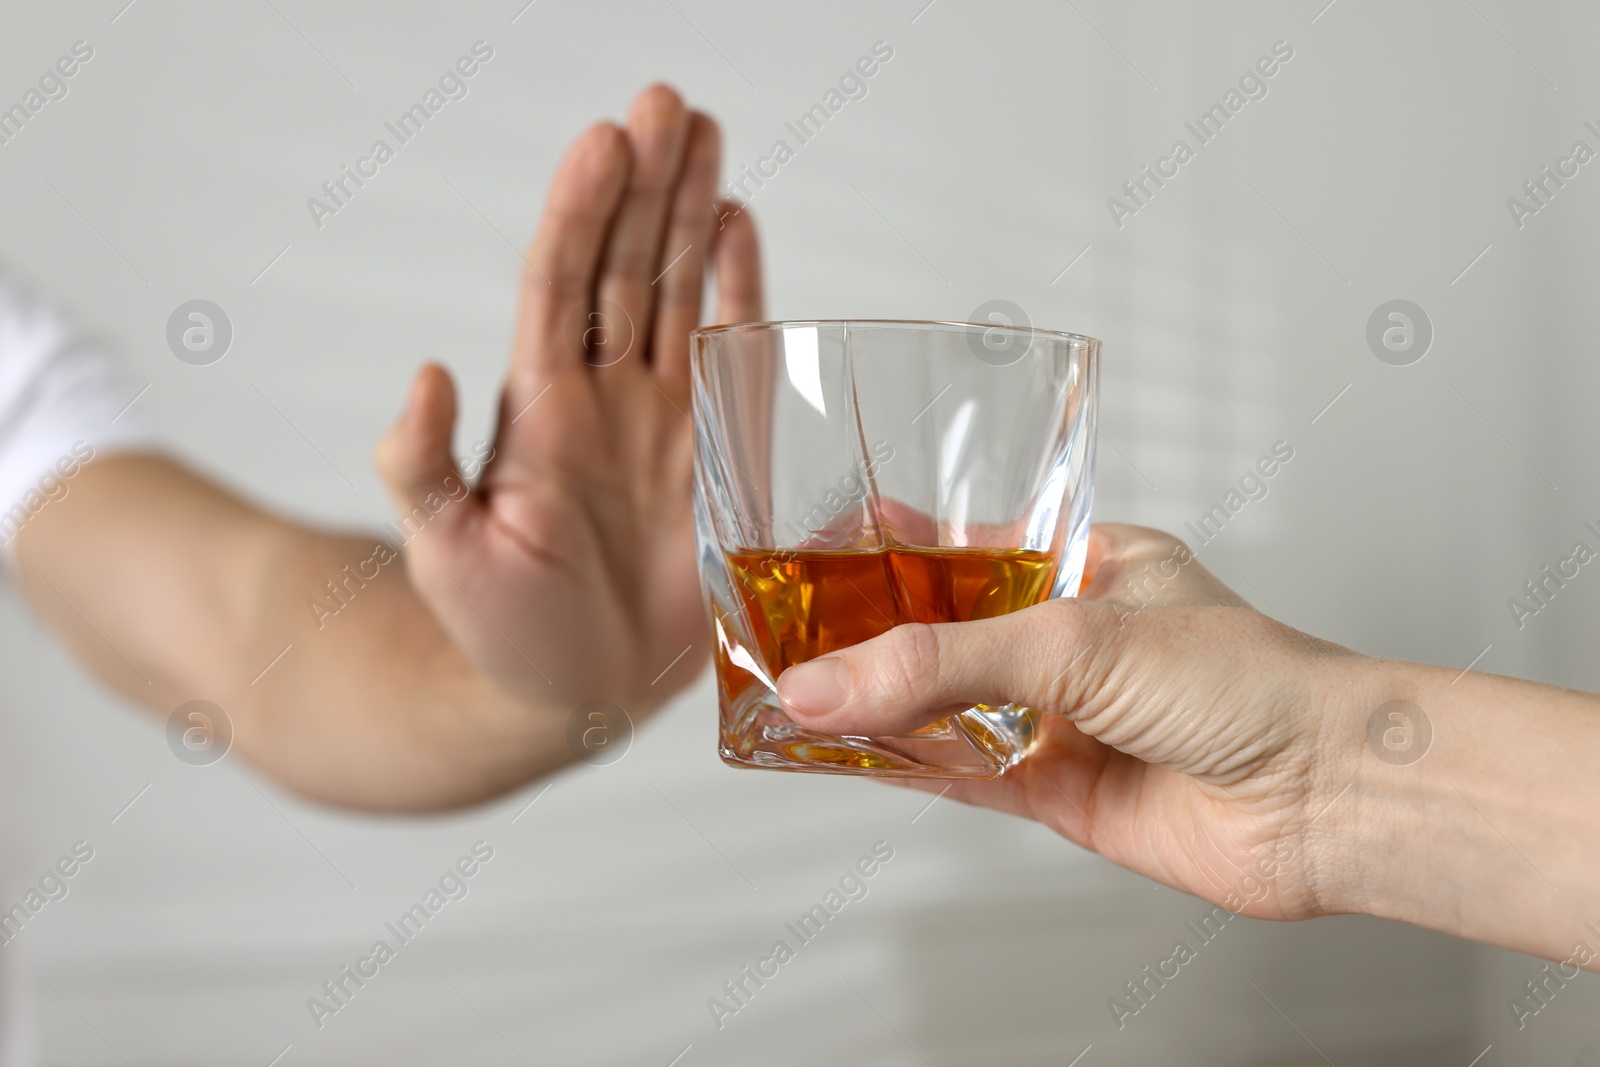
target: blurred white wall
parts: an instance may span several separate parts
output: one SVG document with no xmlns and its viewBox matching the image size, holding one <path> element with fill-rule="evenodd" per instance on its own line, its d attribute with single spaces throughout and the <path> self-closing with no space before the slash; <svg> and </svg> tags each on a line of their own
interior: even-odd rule
<svg viewBox="0 0 1600 1067">
<path fill-rule="evenodd" d="M 1363 651 L 1599 687 L 1600 578 L 1584 575 L 1519 631 L 1505 602 L 1600 516 L 1593 436 L 1600 163 L 1589 165 L 1519 230 L 1505 201 L 1600 122 L 1592 5 L 1352 0 L 1213 4 L 830 2 L 779 7 L 686 0 L 311 4 L 98 0 L 8 9 L 0 47 L 0 103 L 8 103 L 79 39 L 95 56 L 0 155 L 0 257 L 123 348 L 148 392 L 138 401 L 200 466 L 255 497 L 319 521 L 375 525 L 388 515 L 367 457 L 420 360 L 443 359 L 465 386 L 463 445 L 484 434 L 509 339 L 517 270 L 554 163 L 572 135 L 661 77 L 722 119 L 731 164 L 751 163 L 879 39 L 895 57 L 753 200 L 766 239 L 772 317 L 964 318 L 991 297 L 1016 301 L 1035 322 L 1105 339 L 1098 516 L 1183 530 L 1280 439 L 1295 457 L 1200 555 L 1266 611 Z M 0 771 L 7 790 L 0 867 L 25 880 L 82 837 L 98 856 L 9 951 L 26 953 L 44 1063 L 337 1063 L 1024 1064 L 1136 1064 L 1442 1063 L 1551 1064 L 1593 1063 L 1595 980 L 1587 975 L 1519 1033 L 1504 1003 L 1538 964 L 1392 924 L 1346 917 L 1290 928 L 1240 920 L 1120 1033 L 1105 1002 L 1205 909 L 1020 822 L 866 782 L 735 772 L 713 757 L 713 700 L 705 680 L 641 733 L 623 762 L 564 774 L 515 821 L 540 787 L 472 813 L 421 821 L 356 817 L 300 804 L 234 760 L 199 769 L 174 760 L 154 720 L 95 688 L 6 591 L 0 594 Z M 320 1032 L 304 1002 L 478 838 L 497 850 L 471 890 Z M 879 838 L 897 850 L 871 890 L 720 1032 L 704 1004 Z M 319 230 L 304 203 L 479 38 L 495 57 L 446 110 Z M 1105 204 L 1281 40 L 1294 54 L 1230 123 L 1119 229 Z M 181 364 L 164 345 L 167 315 L 194 297 L 218 302 L 236 329 L 230 354 L 209 368 Z M 1420 363 L 1391 367 L 1368 350 L 1368 315 L 1397 297 L 1424 308 L 1435 338 Z"/>
</svg>

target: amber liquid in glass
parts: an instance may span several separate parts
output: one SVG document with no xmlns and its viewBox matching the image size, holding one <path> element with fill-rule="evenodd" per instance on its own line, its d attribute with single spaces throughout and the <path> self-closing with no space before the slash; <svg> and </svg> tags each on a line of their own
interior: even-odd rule
<svg viewBox="0 0 1600 1067">
<path fill-rule="evenodd" d="M 1020 549 L 894 547 L 838 550 L 749 550 L 725 554 L 764 662 L 776 675 L 791 665 L 864 641 L 906 622 L 936 623 L 991 618 L 1033 605 L 1049 597 L 1057 562 L 1050 553 Z M 735 701 L 758 680 L 731 663 L 719 662 L 719 675 L 728 699 Z M 948 719 L 917 731 L 918 736 L 950 729 Z"/>
<path fill-rule="evenodd" d="M 1002 615 L 1041 602 L 1049 592 L 1055 561 L 1048 553 L 1029 550 L 897 547 L 876 549 L 799 551 L 757 550 L 727 554 L 766 661 L 778 672 L 792 665 L 868 639 L 903 623 L 968 621 Z"/>
</svg>

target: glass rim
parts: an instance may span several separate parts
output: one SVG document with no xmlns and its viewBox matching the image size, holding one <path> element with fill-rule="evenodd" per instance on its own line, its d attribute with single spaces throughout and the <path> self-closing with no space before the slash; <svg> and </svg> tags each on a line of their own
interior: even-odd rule
<svg viewBox="0 0 1600 1067">
<path fill-rule="evenodd" d="M 1020 326 L 1012 324 L 982 323 L 957 320 L 838 319 L 761 320 L 697 327 L 690 332 L 691 340 L 698 340 L 718 335 L 744 331 L 771 330 L 792 327 L 817 326 L 887 328 L 959 327 L 968 329 L 989 330 L 996 329 L 1019 334 L 1040 335 L 1076 345 L 1102 346 L 1101 340 L 1087 335 L 1032 326 Z"/>
</svg>

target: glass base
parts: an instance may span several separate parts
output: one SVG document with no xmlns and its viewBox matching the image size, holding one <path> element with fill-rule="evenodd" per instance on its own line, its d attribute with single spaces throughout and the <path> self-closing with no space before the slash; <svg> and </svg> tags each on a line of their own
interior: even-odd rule
<svg viewBox="0 0 1600 1067">
<path fill-rule="evenodd" d="M 729 765 L 801 772 L 912 778 L 955 779 L 991 779 L 999 776 L 1031 752 L 1040 736 L 1038 711 L 1012 704 L 999 707 L 980 705 L 902 737 L 874 738 L 829 735 L 806 729 L 789 719 L 769 692 L 757 690 L 731 706 L 724 698 L 719 755 Z"/>
</svg>

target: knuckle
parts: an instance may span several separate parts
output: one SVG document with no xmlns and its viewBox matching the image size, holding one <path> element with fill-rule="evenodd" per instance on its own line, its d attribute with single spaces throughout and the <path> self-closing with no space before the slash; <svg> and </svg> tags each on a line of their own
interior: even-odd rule
<svg viewBox="0 0 1600 1067">
<path fill-rule="evenodd" d="M 590 292 L 587 280 L 580 272 L 558 268 L 548 279 L 532 271 L 531 266 L 525 276 L 529 288 L 548 297 L 547 306 L 553 319 L 569 312 L 571 307 L 580 305 L 589 299 Z"/>
<path fill-rule="evenodd" d="M 1096 652 L 1107 641 L 1088 616 L 1102 614 L 1102 605 L 1065 598 L 1047 601 L 1030 610 L 1038 613 L 1034 619 L 1018 622 L 1024 635 L 1036 635 L 1041 684 L 1036 698 L 1049 711 L 1069 712 L 1081 701 Z"/>
<path fill-rule="evenodd" d="M 1171 534 L 1164 534 L 1161 542 L 1163 559 L 1172 558 L 1185 562 L 1193 558 L 1193 550 L 1186 541 Z"/>
<path fill-rule="evenodd" d="M 1030 630 L 1043 633 L 1048 651 L 1058 653 L 1081 644 L 1084 626 L 1082 619 L 1086 604 L 1076 598 L 1061 597 L 1044 601 L 1031 610 L 1039 614 Z"/>
<path fill-rule="evenodd" d="M 595 240 L 606 231 L 612 213 L 608 205 L 591 190 L 586 190 L 582 195 L 553 195 L 546 205 L 540 227 L 529 247 L 530 259 L 538 263 L 542 258 L 553 262 L 559 260 L 571 244 Z"/>
<path fill-rule="evenodd" d="M 1164 560 L 1180 554 L 1187 555 L 1190 551 L 1189 547 L 1179 538 L 1163 530 L 1148 528 L 1143 528 L 1145 544 L 1143 554 L 1153 560 Z"/>
<path fill-rule="evenodd" d="M 720 166 L 720 148 L 714 143 L 698 146 L 686 158 L 677 188 L 672 193 L 673 212 L 680 217 L 694 218 L 698 225 L 700 215 L 713 205 L 715 198 L 715 185 Z"/>
<path fill-rule="evenodd" d="M 607 254 L 603 268 L 604 278 L 623 281 L 634 284 L 647 283 L 652 276 L 653 269 L 659 269 L 655 248 L 620 246 L 611 249 Z"/>
<path fill-rule="evenodd" d="M 884 695 L 920 695 L 929 688 L 927 678 L 938 676 L 939 658 L 939 639 L 933 626 L 923 623 L 911 623 L 897 627 L 889 633 L 884 657 L 874 679 L 875 684 Z"/>
<path fill-rule="evenodd" d="M 670 299 L 685 302 L 692 299 L 697 301 L 702 288 L 704 265 L 703 260 L 691 251 L 663 270 L 656 283 L 658 305 Z"/>
<path fill-rule="evenodd" d="M 541 367 L 524 364 L 515 364 L 507 373 L 499 401 L 499 432 L 516 432 L 513 422 L 519 415 L 527 410 L 531 402 L 539 398 L 543 392 L 554 385 L 554 375 Z"/>
</svg>

